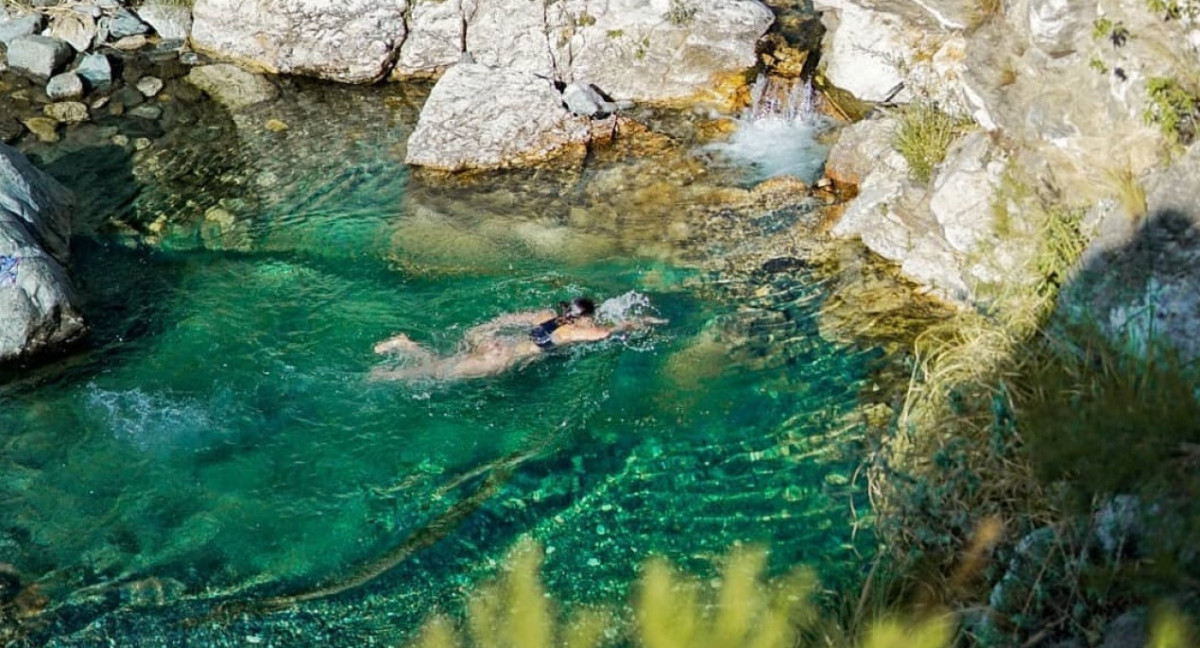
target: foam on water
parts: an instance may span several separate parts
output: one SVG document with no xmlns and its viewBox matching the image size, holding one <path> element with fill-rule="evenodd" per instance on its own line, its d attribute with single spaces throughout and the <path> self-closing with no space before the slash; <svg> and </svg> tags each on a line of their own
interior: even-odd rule
<svg viewBox="0 0 1200 648">
<path fill-rule="evenodd" d="M 191 399 L 177 397 L 161 393 L 150 393 L 138 388 L 120 391 L 103 389 L 93 383 L 88 386 L 86 399 L 88 410 L 97 414 L 97 419 L 104 422 L 115 438 L 127 440 L 142 450 L 194 444 L 220 430 L 221 426 L 203 405 Z"/>
<path fill-rule="evenodd" d="M 604 300 L 596 309 L 596 320 L 612 324 L 618 324 L 632 317 L 638 317 L 651 314 L 652 309 L 649 297 L 637 291 L 629 291 L 621 295 Z"/>
<path fill-rule="evenodd" d="M 751 167 L 755 181 L 782 175 L 793 175 L 811 184 L 820 176 L 829 148 L 818 141 L 819 136 L 831 127 L 832 121 L 817 112 L 817 99 L 810 82 L 800 83 L 771 79 L 760 75 L 752 89 L 752 103 L 737 119 L 737 128 L 728 141 L 711 145 L 710 149 L 738 164 Z"/>
</svg>

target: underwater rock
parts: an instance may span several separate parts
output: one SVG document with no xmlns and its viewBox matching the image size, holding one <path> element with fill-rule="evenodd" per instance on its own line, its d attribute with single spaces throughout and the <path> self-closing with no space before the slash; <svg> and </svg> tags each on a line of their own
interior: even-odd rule
<svg viewBox="0 0 1200 648">
<path fill-rule="evenodd" d="M 22 154 L 5 145 L 0 145 L 0 362 L 5 362 L 55 348 L 78 339 L 86 330 L 64 265 L 67 261 L 71 214 L 75 202 L 69 191 L 30 163 Z"/>
<path fill-rule="evenodd" d="M 188 82 L 202 90 L 231 110 L 237 110 L 275 99 L 278 95 L 278 88 L 263 76 L 249 72 L 237 66 L 229 64 L 217 64 L 194 67 L 185 78 Z"/>
<path fill-rule="evenodd" d="M 192 44 L 197 50 L 217 57 L 247 62 L 275 73 L 304 75 L 351 83 L 369 83 L 380 79 L 388 72 L 396 50 L 406 33 L 405 13 L 408 7 L 407 0 L 342 0 L 334 3 L 323 0 L 196 0 L 193 9 Z"/>
</svg>

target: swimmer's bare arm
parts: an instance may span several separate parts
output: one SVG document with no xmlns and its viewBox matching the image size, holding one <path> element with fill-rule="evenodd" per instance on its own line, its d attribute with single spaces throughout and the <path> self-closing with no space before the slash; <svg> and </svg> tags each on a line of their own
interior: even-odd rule
<svg viewBox="0 0 1200 648">
<path fill-rule="evenodd" d="M 558 329 L 555 333 L 556 340 L 561 343 L 601 341 L 609 337 L 613 334 L 642 328 L 653 325 L 668 323 L 668 320 L 652 317 L 639 317 L 625 320 L 615 326 L 600 326 L 592 325 L 588 326 L 575 324 L 570 326 Z"/>
</svg>

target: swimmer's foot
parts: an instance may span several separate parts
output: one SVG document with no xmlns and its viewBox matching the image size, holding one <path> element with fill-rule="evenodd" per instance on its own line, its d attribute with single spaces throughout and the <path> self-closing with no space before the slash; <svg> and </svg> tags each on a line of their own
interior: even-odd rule
<svg viewBox="0 0 1200 648">
<path fill-rule="evenodd" d="M 406 334 L 401 333 L 378 343 L 374 346 L 374 353 L 379 354 L 418 351 L 423 351 L 419 344 L 410 339 Z"/>
</svg>

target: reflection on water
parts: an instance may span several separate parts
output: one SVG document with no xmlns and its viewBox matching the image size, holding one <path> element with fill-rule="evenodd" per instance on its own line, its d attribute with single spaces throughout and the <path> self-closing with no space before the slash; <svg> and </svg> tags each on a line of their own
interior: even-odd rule
<svg viewBox="0 0 1200 648">
<path fill-rule="evenodd" d="M 652 551 L 701 570 L 733 541 L 767 542 L 777 566 L 800 561 L 820 565 L 832 581 L 855 570 L 857 537 L 846 513 L 861 492 L 848 480 L 855 437 L 842 418 L 854 405 L 869 356 L 824 342 L 815 323 L 820 287 L 801 274 L 763 303 L 736 303 L 698 290 L 706 277 L 689 262 L 725 233 L 776 225 L 776 220 L 742 219 L 724 203 L 771 209 L 765 194 L 713 183 L 694 158 L 610 162 L 577 170 L 570 184 L 535 174 L 449 184 L 411 178 L 395 152 L 412 122 L 383 120 L 375 127 L 315 108 L 324 89 L 299 88 L 318 97 L 268 109 L 291 126 L 284 134 L 238 127 L 242 154 L 179 152 L 222 191 L 236 184 L 239 194 L 180 196 L 178 184 L 147 184 L 98 222 L 117 219 L 130 227 L 98 227 L 76 243 L 76 270 L 95 333 L 80 353 L 1 384 L 0 546 L 25 575 L 39 579 L 58 607 L 39 636 L 56 646 L 194 640 L 208 646 L 251 635 L 280 643 L 362 645 L 367 638 L 397 642 L 432 608 L 452 606 L 459 589 L 485 572 L 519 534 L 532 534 L 546 545 L 548 581 L 568 599 L 622 598 L 640 562 Z M 644 296 L 671 324 L 653 332 L 548 354 L 526 368 L 493 378 L 434 387 L 367 383 L 374 342 L 401 330 L 442 352 L 453 348 L 465 329 L 503 312 L 542 308 L 581 293 L 630 305 Z M 216 605 L 325 592 L 284 613 L 247 615 L 196 626 Z M 132 178 L 171 166 L 170 152 L 126 159 Z M 363 89 L 358 100 L 396 116 L 380 89 Z M 87 192 L 95 177 L 65 174 L 64 180 Z M 162 222 L 163 205 L 194 205 Z"/>
</svg>

